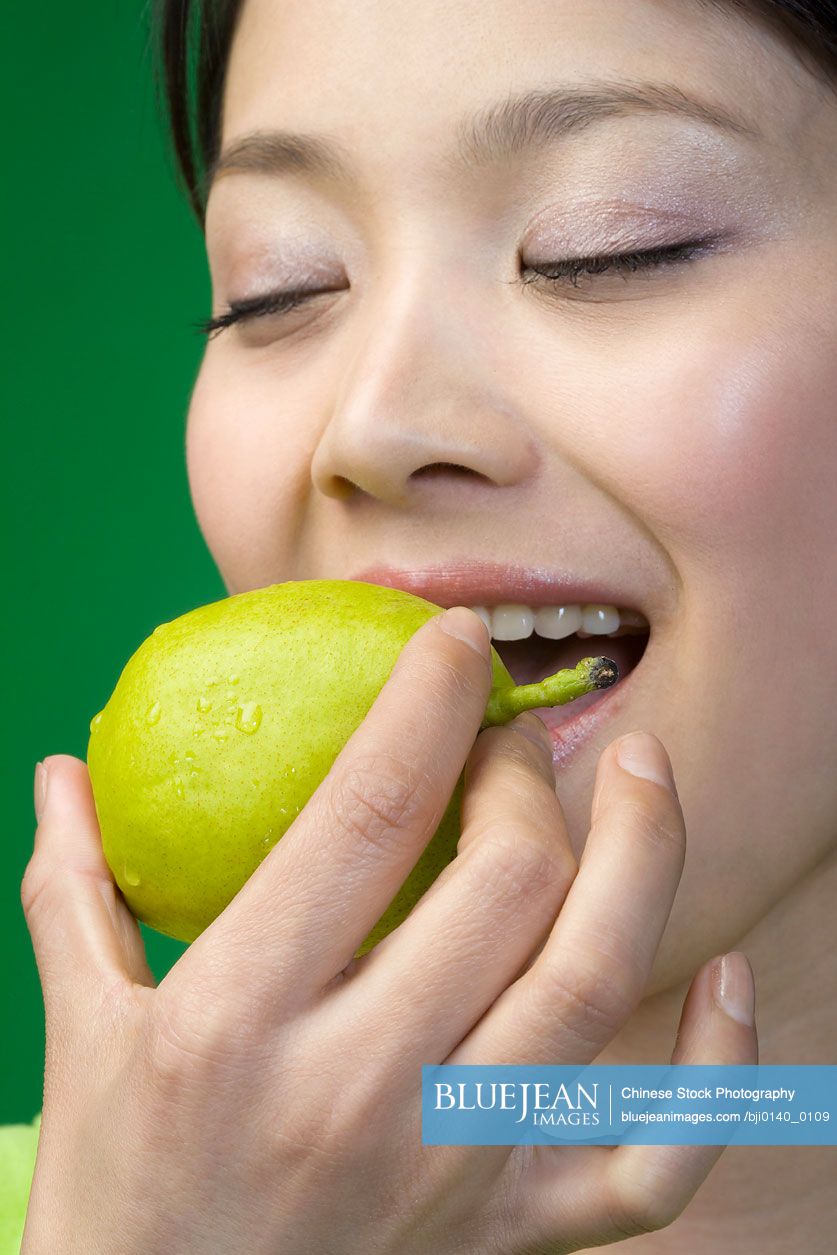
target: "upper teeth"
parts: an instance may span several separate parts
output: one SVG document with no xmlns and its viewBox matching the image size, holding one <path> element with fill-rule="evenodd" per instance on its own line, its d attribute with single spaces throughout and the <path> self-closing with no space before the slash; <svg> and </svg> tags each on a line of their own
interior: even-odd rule
<svg viewBox="0 0 837 1255">
<path fill-rule="evenodd" d="M 523 604 L 505 603 L 493 607 L 477 606 L 470 607 L 486 624 L 493 639 L 503 641 L 526 639 L 534 632 L 541 637 L 555 640 L 565 638 L 577 632 L 580 636 L 621 634 L 625 629 L 648 630 L 647 620 L 639 612 L 619 609 L 612 605 L 580 605 L 529 607 Z"/>
</svg>

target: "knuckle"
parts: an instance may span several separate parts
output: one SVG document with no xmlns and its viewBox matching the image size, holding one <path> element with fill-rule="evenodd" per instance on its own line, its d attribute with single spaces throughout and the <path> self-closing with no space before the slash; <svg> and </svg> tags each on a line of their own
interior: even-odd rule
<svg viewBox="0 0 837 1255">
<path fill-rule="evenodd" d="M 635 1174 L 629 1175 L 623 1173 L 611 1187 L 608 1211 L 612 1228 L 621 1236 L 632 1237 L 660 1230 L 669 1226 L 676 1220 L 682 1209 L 654 1178 L 642 1179 Z"/>
<path fill-rule="evenodd" d="M 20 892 L 21 902 L 25 916 L 29 919 L 42 911 L 49 895 L 51 879 L 47 868 L 43 866 L 42 862 L 38 855 L 32 855 L 21 880 Z"/>
<path fill-rule="evenodd" d="M 285 1058 L 284 1077 L 294 1076 L 293 1088 L 282 1081 L 272 1091 L 269 1103 L 277 1115 L 270 1125 L 269 1144 L 287 1162 L 289 1153 L 298 1165 L 311 1156 L 335 1162 L 348 1160 L 356 1163 L 379 1143 L 377 1120 L 382 1092 L 380 1070 L 374 1067 L 357 1078 L 357 1083 L 347 1086 L 338 1061 L 324 1058 L 321 1052 L 309 1050 L 304 1057 L 298 1047 L 291 1047 Z M 324 1093 L 330 1095 L 327 1102 L 312 1101 L 315 1096 Z"/>
<path fill-rule="evenodd" d="M 489 830 L 478 836 L 471 857 L 465 861 L 468 873 L 481 897 L 497 901 L 524 895 L 528 898 L 536 897 L 567 880 L 567 871 L 565 863 L 555 850 L 535 835 L 526 835 L 519 825 L 516 831 L 505 828 L 499 831 L 495 823 Z"/>
<path fill-rule="evenodd" d="M 375 850 L 388 848 L 402 833 L 421 818 L 427 801 L 431 782 L 428 776 L 413 765 L 391 756 L 379 755 L 353 762 L 339 778 L 331 801 L 331 821 L 352 838 Z"/>
<path fill-rule="evenodd" d="M 626 821 L 635 837 L 654 850 L 663 850 L 673 854 L 682 853 L 684 845 L 682 824 L 678 822 L 674 815 L 663 809 L 632 799 L 624 802 L 621 809 L 622 823 Z"/>
<path fill-rule="evenodd" d="M 626 989 L 613 974 L 599 962 L 585 961 L 576 957 L 570 962 L 564 961 L 561 965 L 538 961 L 528 975 L 533 990 L 537 989 L 545 1014 L 552 1018 L 559 1018 L 563 1027 L 587 1044 L 610 1040 L 622 1026 L 633 1008 L 635 1000 L 633 990 Z"/>
<path fill-rule="evenodd" d="M 375 1124 L 375 1107 L 371 1101 L 366 1102 L 362 1094 L 350 1098 L 345 1091 L 341 1100 L 334 1101 L 328 1118 L 324 1120 L 320 1116 L 319 1127 L 309 1128 L 308 1135 L 309 1144 L 326 1147 L 334 1154 L 343 1154 L 350 1158 L 357 1158 Z"/>
<path fill-rule="evenodd" d="M 428 694 L 432 705 L 436 706 L 439 714 L 447 718 L 451 709 L 455 710 L 480 703 L 485 705 L 485 692 L 489 686 L 487 668 L 473 671 L 466 670 L 444 655 L 437 654 L 429 658 L 416 656 L 409 661 L 413 680 L 423 693 Z M 477 655 L 466 649 L 469 664 L 472 658 L 477 664 Z"/>
</svg>

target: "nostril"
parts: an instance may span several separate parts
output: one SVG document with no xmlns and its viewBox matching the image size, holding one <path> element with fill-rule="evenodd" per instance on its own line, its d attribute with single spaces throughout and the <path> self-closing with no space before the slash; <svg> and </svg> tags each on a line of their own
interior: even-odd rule
<svg viewBox="0 0 837 1255">
<path fill-rule="evenodd" d="M 410 478 L 434 476 L 451 471 L 482 479 L 487 478 L 471 467 L 445 462 L 439 462 L 419 467 L 411 474 Z"/>
</svg>

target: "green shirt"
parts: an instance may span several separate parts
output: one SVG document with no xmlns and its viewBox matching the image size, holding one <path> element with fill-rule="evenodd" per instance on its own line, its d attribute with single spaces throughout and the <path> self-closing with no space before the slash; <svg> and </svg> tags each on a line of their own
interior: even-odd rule
<svg viewBox="0 0 837 1255">
<path fill-rule="evenodd" d="M 0 1255 L 19 1255 L 35 1162 L 41 1118 L 39 1112 L 30 1124 L 0 1125 Z"/>
</svg>

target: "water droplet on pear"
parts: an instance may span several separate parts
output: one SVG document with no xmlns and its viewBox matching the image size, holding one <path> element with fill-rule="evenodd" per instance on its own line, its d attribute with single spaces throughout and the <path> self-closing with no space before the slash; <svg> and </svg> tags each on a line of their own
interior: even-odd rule
<svg viewBox="0 0 837 1255">
<path fill-rule="evenodd" d="M 240 731 L 246 734 L 251 735 L 257 732 L 262 720 L 262 707 L 254 702 L 247 702 L 238 708 L 235 721 L 235 727 Z"/>
</svg>

